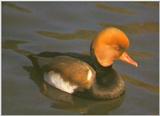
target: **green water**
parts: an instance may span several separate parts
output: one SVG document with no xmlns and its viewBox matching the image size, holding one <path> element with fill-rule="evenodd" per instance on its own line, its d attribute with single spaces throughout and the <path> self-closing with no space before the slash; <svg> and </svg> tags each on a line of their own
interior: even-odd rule
<svg viewBox="0 0 160 116">
<path fill-rule="evenodd" d="M 2 113 L 5 114 L 113 114 L 111 115 L 118 114 L 159 114 L 159 59 L 159 40 L 158 7 L 158 2 L 82 2 L 3 2 L 2 5 Z M 131 56 L 141 65 L 137 68 L 131 66 L 117 61 L 113 67 L 125 80 L 126 86 L 126 90 L 125 94 L 118 98 L 113 100 L 107 100 L 103 101 L 99 100 L 91 100 L 69 95 L 45 85 L 39 78 L 43 76 L 40 71 L 34 68 L 30 60 L 25 56 L 28 54 L 46 52 L 71 52 L 83 54 L 89 54 L 90 43 L 97 33 L 102 29 L 110 26 L 114 26 L 123 30 L 128 36 L 131 42 L 131 45 L 128 51 Z"/>
</svg>

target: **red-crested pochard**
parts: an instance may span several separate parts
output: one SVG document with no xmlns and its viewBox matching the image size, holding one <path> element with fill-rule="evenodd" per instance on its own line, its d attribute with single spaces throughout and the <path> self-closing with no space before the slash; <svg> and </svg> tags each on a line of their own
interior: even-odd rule
<svg viewBox="0 0 160 116">
<path fill-rule="evenodd" d="M 78 91 L 87 90 L 91 90 L 93 96 L 104 99 L 111 99 L 119 96 L 123 93 L 125 86 L 124 88 L 124 83 L 123 79 L 119 78 L 116 79 L 116 81 L 111 81 L 107 87 L 108 88 L 103 88 L 98 86 L 99 82 L 98 84 L 96 80 L 97 75 L 97 71 L 93 66 L 82 60 L 77 58 L 65 55 L 60 55 L 52 58 L 52 60 L 49 65 L 48 72 L 44 77 L 44 81 L 50 85 L 62 91 L 72 94 Z M 98 63 L 97 64 L 105 69 L 109 68 L 115 62 L 113 61 L 120 60 L 126 62 L 133 65 L 137 67 L 138 66 L 137 62 L 132 59 L 125 51 L 129 46 L 129 41 L 125 33 L 121 31 L 121 30 L 114 27 L 110 27 L 101 31 L 97 36 L 92 42 L 91 47 L 91 57 L 95 58 Z M 97 77 L 100 78 L 102 77 Z"/>
</svg>

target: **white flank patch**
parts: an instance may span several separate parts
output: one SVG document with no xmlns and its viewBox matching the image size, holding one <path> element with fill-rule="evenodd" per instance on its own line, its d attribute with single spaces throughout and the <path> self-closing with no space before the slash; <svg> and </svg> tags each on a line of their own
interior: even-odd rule
<svg viewBox="0 0 160 116">
<path fill-rule="evenodd" d="M 60 74 L 53 71 L 50 71 L 47 76 L 44 77 L 44 80 L 49 84 L 61 90 L 71 94 L 72 92 L 73 94 L 74 90 L 79 86 L 73 85 L 72 85 L 68 82 L 64 81 Z"/>
<path fill-rule="evenodd" d="M 90 81 L 92 76 L 92 71 L 89 69 L 88 71 L 87 80 Z"/>
</svg>

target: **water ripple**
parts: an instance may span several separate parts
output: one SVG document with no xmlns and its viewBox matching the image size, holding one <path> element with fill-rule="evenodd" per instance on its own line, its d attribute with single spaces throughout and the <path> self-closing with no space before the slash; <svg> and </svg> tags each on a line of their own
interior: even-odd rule
<svg viewBox="0 0 160 116">
<path fill-rule="evenodd" d="M 24 44 L 28 43 L 26 42 L 28 41 L 16 40 L 6 40 L 2 42 L 2 48 L 5 49 L 10 49 L 22 55 L 28 55 L 32 53 L 30 52 L 19 48 L 19 45 Z"/>
<path fill-rule="evenodd" d="M 141 2 L 139 3 L 149 8 L 159 8 L 159 3 L 157 2 Z"/>
<path fill-rule="evenodd" d="M 56 32 L 42 31 L 38 31 L 37 33 L 43 36 L 57 39 L 64 40 L 80 39 L 93 39 L 95 36 L 97 32 L 96 31 L 86 30 L 79 30 L 77 31 L 76 31 L 72 33 L 64 33 Z"/>
<path fill-rule="evenodd" d="M 98 4 L 97 2 L 96 7 L 104 10 L 107 11 L 114 13 L 124 14 L 129 15 L 133 15 L 136 14 L 132 11 L 127 10 L 129 9 L 118 7 L 117 6 L 115 7 L 110 5 L 99 3 Z"/>
<path fill-rule="evenodd" d="M 15 4 L 16 3 L 7 2 L 3 2 L 2 6 L 3 5 L 4 6 L 8 6 L 6 7 L 12 8 L 18 11 L 26 13 L 31 13 L 32 11 L 26 8 L 21 7 Z"/>
<path fill-rule="evenodd" d="M 153 54 L 148 52 L 142 51 L 128 51 L 131 56 L 143 59 L 150 58 L 154 55 Z"/>
<path fill-rule="evenodd" d="M 124 25 L 120 25 L 116 24 L 116 26 L 115 24 L 105 23 L 99 23 L 100 26 L 105 27 L 111 26 L 115 26 L 119 28 L 126 32 L 137 34 L 139 34 L 147 32 L 151 33 L 154 32 L 159 32 L 159 26 L 158 22 L 145 22 L 143 23 L 131 23 Z"/>
<path fill-rule="evenodd" d="M 157 86 L 152 85 L 139 80 L 131 77 L 125 74 L 121 76 L 123 77 L 123 78 L 130 83 L 136 86 L 147 90 L 155 93 L 159 93 L 159 87 Z"/>
</svg>

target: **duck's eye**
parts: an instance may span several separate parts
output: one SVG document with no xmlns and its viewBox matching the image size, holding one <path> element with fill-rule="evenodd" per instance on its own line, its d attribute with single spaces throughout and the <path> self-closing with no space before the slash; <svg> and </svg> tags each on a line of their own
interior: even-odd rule
<svg viewBox="0 0 160 116">
<path fill-rule="evenodd" d="M 125 51 L 125 48 L 121 46 L 119 46 L 119 48 L 122 52 Z"/>
<path fill-rule="evenodd" d="M 121 46 L 113 45 L 112 47 L 117 51 L 123 52 L 125 49 Z"/>
<path fill-rule="evenodd" d="M 118 51 L 120 51 L 122 49 L 118 46 L 113 46 L 114 49 Z"/>
</svg>

